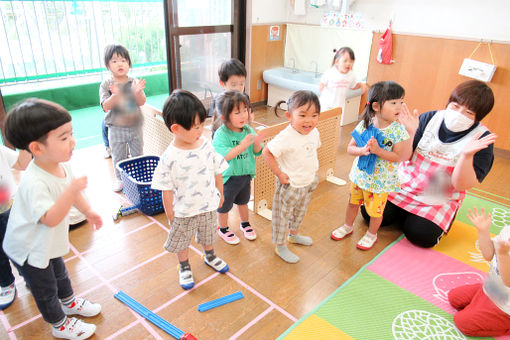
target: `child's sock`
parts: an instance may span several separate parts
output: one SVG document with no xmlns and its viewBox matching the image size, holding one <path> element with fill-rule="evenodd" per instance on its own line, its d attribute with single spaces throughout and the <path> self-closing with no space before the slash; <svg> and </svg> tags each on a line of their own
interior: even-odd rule
<svg viewBox="0 0 510 340">
<path fill-rule="evenodd" d="M 53 328 L 54 328 L 58 330 L 65 324 L 67 320 L 67 316 L 66 315 L 63 319 L 58 322 L 52 324 Z"/>
<path fill-rule="evenodd" d="M 241 228 L 245 229 L 246 228 L 250 227 L 251 226 L 249 221 L 245 222 L 241 222 Z"/>
<path fill-rule="evenodd" d="M 189 270 L 187 271 L 191 270 L 190 263 L 189 265 L 189 260 L 184 260 L 186 261 L 181 261 L 179 262 L 180 266 L 180 272 L 183 272 Z"/>
<path fill-rule="evenodd" d="M 288 238 L 289 242 L 307 246 L 312 245 L 312 240 L 311 238 L 307 236 L 303 236 L 298 234 L 294 235 L 289 233 L 289 234 Z"/>
<path fill-rule="evenodd" d="M 215 252 L 214 254 L 214 250 L 205 250 L 205 256 L 207 259 L 207 261 L 212 262 L 216 257 Z"/>
<path fill-rule="evenodd" d="M 70 308 L 74 301 L 75 301 L 75 297 L 73 294 L 72 296 L 65 299 L 62 299 L 61 301 L 63 305 Z"/>
<path fill-rule="evenodd" d="M 285 244 L 283 245 L 277 245 L 275 249 L 276 254 L 282 258 L 285 261 L 289 263 L 296 263 L 299 261 L 299 257 L 295 254 L 290 251 Z"/>
<path fill-rule="evenodd" d="M 226 234 L 229 230 L 229 226 L 227 225 L 228 226 L 220 227 L 219 230 L 224 234 Z"/>
</svg>

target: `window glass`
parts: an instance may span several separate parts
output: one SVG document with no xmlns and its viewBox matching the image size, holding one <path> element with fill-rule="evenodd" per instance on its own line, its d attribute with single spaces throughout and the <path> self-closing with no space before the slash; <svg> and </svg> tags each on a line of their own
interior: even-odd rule
<svg viewBox="0 0 510 340">
<path fill-rule="evenodd" d="M 231 0 L 178 0 L 178 26 L 181 27 L 203 26 L 224 25 L 231 25 Z"/>
<path fill-rule="evenodd" d="M 215 33 L 213 34 L 191 35 L 180 36 L 179 40 L 180 45 L 182 88 L 194 93 L 201 99 L 213 96 L 222 91 L 221 87 L 218 80 L 218 68 L 223 61 L 230 59 L 231 51 L 231 33 Z"/>
</svg>

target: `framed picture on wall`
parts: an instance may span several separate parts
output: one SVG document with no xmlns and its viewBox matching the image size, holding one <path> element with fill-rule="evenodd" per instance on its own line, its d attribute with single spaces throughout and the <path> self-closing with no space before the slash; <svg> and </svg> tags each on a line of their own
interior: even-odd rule
<svg viewBox="0 0 510 340">
<path fill-rule="evenodd" d="M 281 30 L 279 25 L 274 25 L 269 27 L 269 41 L 276 41 L 280 40 L 280 32 Z"/>
</svg>

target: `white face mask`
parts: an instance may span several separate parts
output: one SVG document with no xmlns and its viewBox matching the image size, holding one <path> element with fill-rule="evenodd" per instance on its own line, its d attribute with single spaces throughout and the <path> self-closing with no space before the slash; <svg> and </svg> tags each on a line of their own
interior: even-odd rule
<svg viewBox="0 0 510 340">
<path fill-rule="evenodd" d="M 459 132 L 464 131 L 470 128 L 474 124 L 474 120 L 471 119 L 459 112 L 451 109 L 444 110 L 444 119 L 445 125 L 447 129 L 453 132 Z"/>
</svg>

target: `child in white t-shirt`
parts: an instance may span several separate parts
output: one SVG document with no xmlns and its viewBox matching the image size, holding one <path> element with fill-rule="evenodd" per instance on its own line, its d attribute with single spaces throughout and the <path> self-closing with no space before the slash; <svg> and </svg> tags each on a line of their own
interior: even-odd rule
<svg viewBox="0 0 510 340">
<path fill-rule="evenodd" d="M 101 306 L 81 298 L 75 297 L 63 258 L 69 251 L 68 228 L 68 212 L 73 205 L 84 214 L 91 225 L 99 229 L 102 225 L 102 218 L 93 211 L 81 192 L 87 187 L 87 177 L 74 178 L 69 162 L 76 143 L 72 131 L 71 115 L 61 106 L 45 100 L 37 99 L 28 99 L 9 111 L 5 123 L 5 137 L 16 148 L 30 151 L 34 159 L 28 166 L 20 181 L 11 211 L 3 244 L 3 249 L 22 275 L 29 286 L 43 319 L 52 325 L 52 335 L 58 338 L 73 339 L 86 339 L 95 332 L 96 325 L 85 323 L 76 318 L 68 318 L 67 315 L 95 316 L 101 312 Z"/>
<path fill-rule="evenodd" d="M 312 245 L 311 237 L 299 235 L 299 230 L 312 194 L 318 183 L 317 171 L 319 166 L 318 161 L 317 150 L 321 144 L 319 132 L 316 128 L 319 120 L 320 106 L 317 96 L 312 91 L 297 91 L 292 94 L 287 103 L 288 109 L 285 114 L 291 123 L 268 143 L 263 150 L 263 155 L 268 165 L 276 177 L 276 185 L 272 208 L 272 226 L 273 234 L 272 241 L 276 244 L 275 253 L 288 263 L 295 263 L 299 261 L 299 257 L 288 249 L 285 243 L 285 236 L 289 228 L 288 242 L 304 245 Z M 276 103 L 275 114 L 277 109 L 284 101 Z"/>
<path fill-rule="evenodd" d="M 11 169 L 24 170 L 33 157 L 26 151 L 22 150 L 17 152 L 0 144 L 0 310 L 7 308 L 14 300 L 16 293 L 16 288 L 14 283 L 15 279 L 7 255 L 5 254 L 1 245 L 5 235 L 6 229 L 14 194 L 16 190 L 16 185 L 14 181 Z"/>
<path fill-rule="evenodd" d="M 361 88 L 364 94 L 368 88 L 366 84 L 358 82 L 352 70 L 355 58 L 353 50 L 348 47 L 342 47 L 336 52 L 330 69 L 325 72 L 321 78 L 319 86 L 321 108 L 324 111 L 339 107 L 345 108 L 346 93 L 348 89 L 357 89 Z"/>
<path fill-rule="evenodd" d="M 216 227 L 217 219 L 216 211 L 223 203 L 223 181 L 222 172 L 227 169 L 228 165 L 224 158 L 215 151 L 210 141 L 202 136 L 207 113 L 201 101 L 193 94 L 184 90 L 174 90 L 163 106 L 163 117 L 166 125 L 175 137 L 172 142 L 162 155 L 157 167 L 154 172 L 152 183 L 152 189 L 162 190 L 163 205 L 170 225 L 169 235 L 164 246 L 169 252 L 176 253 L 180 265 L 179 274 L 179 283 L 183 289 L 191 289 L 194 285 L 194 280 L 188 258 L 188 248 L 193 237 L 196 236 L 196 241 L 203 246 L 205 253 L 204 262 L 220 273 L 228 272 L 229 267 L 223 260 L 215 255 L 213 245 L 217 237 Z"/>
<path fill-rule="evenodd" d="M 468 218 L 478 231 L 478 239 L 480 251 L 485 259 L 490 262 L 490 268 L 488 274 L 483 283 L 462 286 L 452 289 L 448 294 L 449 303 L 459 311 L 454 317 L 454 323 L 459 330 L 466 335 L 477 337 L 493 337 L 510 335 L 510 226 L 504 227 L 497 236 L 491 239 L 490 235 L 491 215 L 486 216 L 483 207 L 480 212 L 475 208 L 468 211 Z"/>
</svg>

